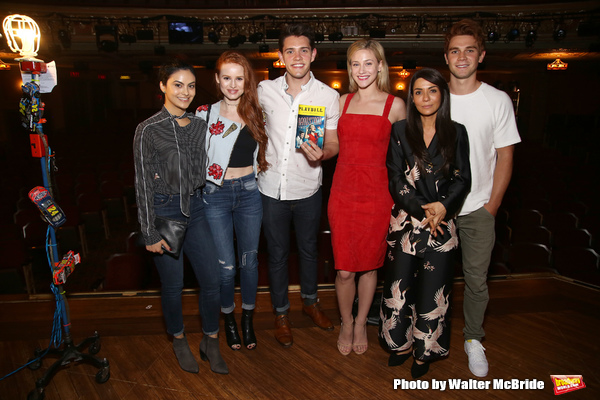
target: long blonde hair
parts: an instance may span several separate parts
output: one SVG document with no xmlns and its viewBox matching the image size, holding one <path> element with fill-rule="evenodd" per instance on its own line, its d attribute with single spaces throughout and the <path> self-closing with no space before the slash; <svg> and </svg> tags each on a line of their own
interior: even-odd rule
<svg viewBox="0 0 600 400">
<path fill-rule="evenodd" d="M 385 53 L 382 45 L 378 41 L 370 39 L 360 39 L 350 45 L 347 51 L 347 67 L 349 78 L 349 92 L 355 92 L 358 90 L 358 86 L 352 77 L 351 66 L 351 58 L 358 50 L 371 50 L 374 54 L 378 62 L 381 62 L 382 68 L 377 77 L 377 87 L 384 92 L 390 93 L 389 68 L 385 57 Z"/>
</svg>

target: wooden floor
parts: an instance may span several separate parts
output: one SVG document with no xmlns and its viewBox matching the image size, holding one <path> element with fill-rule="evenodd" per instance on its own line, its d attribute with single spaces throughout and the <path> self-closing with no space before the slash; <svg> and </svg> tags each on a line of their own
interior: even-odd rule
<svg viewBox="0 0 600 400">
<path fill-rule="evenodd" d="M 290 316 L 293 324 L 294 344 L 290 349 L 283 349 L 273 338 L 273 318 L 267 292 L 259 294 L 256 322 L 258 348 L 254 351 L 230 351 L 221 339 L 221 350 L 231 372 L 225 376 L 211 373 L 208 363 L 200 363 L 200 374 L 187 374 L 178 367 L 170 342 L 163 332 L 159 298 L 153 293 L 140 293 L 117 297 L 80 296 L 69 298 L 75 343 L 97 330 L 102 336 L 100 355 L 110 361 L 110 379 L 102 385 L 95 382 L 96 369 L 87 364 L 70 364 L 59 371 L 46 388 L 45 398 L 49 400 L 94 399 L 144 399 L 204 400 L 213 399 L 387 399 L 408 398 L 423 399 L 435 396 L 439 399 L 554 399 L 550 375 L 582 375 L 586 388 L 563 395 L 565 399 L 600 399 L 600 358 L 598 334 L 600 327 L 600 291 L 554 276 L 512 276 L 490 281 L 491 298 L 485 324 L 487 336 L 485 342 L 491 373 L 481 381 L 492 382 L 489 389 L 456 389 L 443 391 L 431 389 L 434 382 L 475 378 L 468 370 L 462 339 L 462 281 L 455 282 L 452 324 L 452 343 L 449 357 L 432 364 L 429 372 L 420 383 L 429 385 L 429 390 L 394 389 L 394 379 L 410 381 L 410 361 L 399 367 L 386 367 L 388 354 L 378 346 L 376 326 L 368 327 L 370 347 L 366 354 L 343 356 L 337 352 L 336 343 L 339 327 L 334 290 L 326 288 L 320 292 L 321 303 L 337 325 L 333 332 L 322 331 L 300 312 L 299 294 L 292 293 L 293 304 Z M 22 365 L 32 356 L 34 347 L 47 348 L 54 303 L 46 298 L 25 302 L 19 297 L 1 297 L 0 302 L 0 375 L 4 376 Z M 54 359 L 45 358 L 40 369 L 33 371 L 26 368 L 0 382 L 0 400 L 24 399 Z M 184 307 L 189 341 L 196 355 L 201 336 L 196 311 L 196 293 L 185 295 Z M 544 388 L 540 390 L 492 389 L 494 379 L 543 380 Z"/>
</svg>

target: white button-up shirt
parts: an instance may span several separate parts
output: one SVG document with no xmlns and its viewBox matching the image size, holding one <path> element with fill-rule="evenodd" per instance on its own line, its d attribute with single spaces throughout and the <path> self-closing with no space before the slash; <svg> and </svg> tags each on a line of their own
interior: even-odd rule
<svg viewBox="0 0 600 400">
<path fill-rule="evenodd" d="M 280 200 L 295 200 L 308 198 L 318 191 L 322 182 L 322 171 L 320 162 L 311 162 L 307 159 L 302 150 L 295 148 L 298 109 L 300 104 L 305 105 L 324 106 L 326 111 L 325 124 L 326 130 L 336 130 L 340 114 L 339 107 L 339 94 L 333 89 L 314 78 L 310 71 L 311 78 L 307 84 L 302 86 L 300 93 L 294 98 L 286 92 L 288 88 L 284 75 L 274 80 L 266 80 L 259 83 L 258 90 L 259 101 L 264 113 L 266 131 L 269 141 L 266 152 L 266 160 L 270 165 L 269 169 L 258 176 L 258 184 L 260 192 L 265 195 Z"/>
</svg>

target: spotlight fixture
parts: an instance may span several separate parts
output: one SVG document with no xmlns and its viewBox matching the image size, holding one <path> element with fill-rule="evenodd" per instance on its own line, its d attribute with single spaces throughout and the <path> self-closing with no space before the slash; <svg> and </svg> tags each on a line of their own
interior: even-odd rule
<svg viewBox="0 0 600 400">
<path fill-rule="evenodd" d="M 259 42 L 262 41 L 264 36 L 262 32 L 255 32 L 251 34 L 250 34 L 249 38 L 248 38 L 251 43 L 255 43 L 254 44 Z"/>
<path fill-rule="evenodd" d="M 495 43 L 500 37 L 500 36 L 497 31 L 493 30 L 490 30 L 487 35 L 487 38 L 488 42 L 493 43 Z"/>
<path fill-rule="evenodd" d="M 237 47 L 237 46 L 245 43 L 246 41 L 246 36 L 244 35 L 238 34 L 237 36 L 231 37 L 228 40 L 228 45 L 233 48 Z"/>
<path fill-rule="evenodd" d="M 554 30 L 553 35 L 553 39 L 558 42 L 566 38 L 567 33 L 565 32 L 567 31 L 559 26 Z"/>
<path fill-rule="evenodd" d="M 118 48 L 117 27 L 113 25 L 98 25 L 95 27 L 96 37 L 96 41 L 98 49 L 102 51 L 109 52 L 115 52 Z"/>
<path fill-rule="evenodd" d="M 333 42 L 340 41 L 343 39 L 344 36 L 341 31 L 337 31 L 330 34 L 329 33 L 328 39 Z"/>
<path fill-rule="evenodd" d="M 131 44 L 136 42 L 137 40 L 136 36 L 131 34 L 120 34 L 119 36 L 119 40 L 123 43 Z"/>
<path fill-rule="evenodd" d="M 535 42 L 537 38 L 537 32 L 533 29 L 532 29 L 528 31 L 525 38 L 526 47 L 532 47 Z"/>
<path fill-rule="evenodd" d="M 371 29 L 370 28 L 369 33 L 370 38 L 385 38 L 386 34 L 386 33 L 385 29 Z"/>
<path fill-rule="evenodd" d="M 220 34 L 214 30 L 211 30 L 207 35 L 209 41 L 215 43 L 213 44 L 217 44 L 219 42 L 220 38 Z"/>
<path fill-rule="evenodd" d="M 513 28 L 509 30 L 510 31 L 506 34 L 505 41 L 507 42 L 511 42 L 515 40 L 520 36 L 520 32 L 518 28 Z"/>
<path fill-rule="evenodd" d="M 136 36 L 137 40 L 153 40 L 154 38 L 154 33 L 152 29 L 138 29 L 136 32 Z"/>
<path fill-rule="evenodd" d="M 267 29 L 266 32 L 266 39 L 279 39 L 280 33 L 281 35 L 281 30 L 279 29 Z"/>
</svg>

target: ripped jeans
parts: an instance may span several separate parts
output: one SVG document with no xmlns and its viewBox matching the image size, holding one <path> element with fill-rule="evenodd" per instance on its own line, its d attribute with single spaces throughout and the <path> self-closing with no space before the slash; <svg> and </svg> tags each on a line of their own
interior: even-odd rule
<svg viewBox="0 0 600 400">
<path fill-rule="evenodd" d="M 262 205 L 261 198 L 254 173 L 240 178 L 224 180 L 222 188 L 208 181 L 203 191 L 203 197 L 206 207 L 206 214 L 214 239 L 220 267 L 221 287 L 221 312 L 230 313 L 235 309 L 234 294 L 236 271 L 236 248 L 237 244 L 237 265 L 240 271 L 240 283 L 242 298 L 242 308 L 246 310 L 253 310 L 255 306 L 258 278 L 258 249 L 262 219 Z"/>
</svg>

